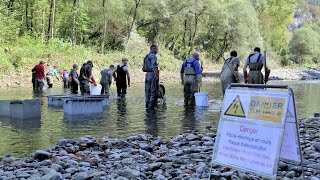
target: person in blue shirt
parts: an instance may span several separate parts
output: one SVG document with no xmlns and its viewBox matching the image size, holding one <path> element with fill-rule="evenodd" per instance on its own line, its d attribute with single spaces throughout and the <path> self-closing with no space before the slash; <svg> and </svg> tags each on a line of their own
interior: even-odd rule
<svg viewBox="0 0 320 180">
<path fill-rule="evenodd" d="M 202 70 L 201 66 L 199 62 L 199 55 L 197 52 L 193 52 L 195 53 L 192 53 L 191 57 L 183 61 L 180 73 L 181 80 L 181 84 L 184 85 L 184 104 L 185 106 L 194 105 L 195 103 L 195 99 L 194 94 L 199 91 L 200 86 L 201 88 L 202 76 Z"/>
<path fill-rule="evenodd" d="M 49 88 L 52 88 L 53 86 L 53 77 L 55 77 L 58 81 L 60 80 L 59 77 L 59 73 L 57 71 L 57 66 L 53 66 L 53 68 L 49 69 L 49 70 L 46 77 L 47 83 Z"/>
<path fill-rule="evenodd" d="M 143 71 L 146 72 L 145 79 L 145 96 L 146 108 L 150 109 L 154 109 L 156 107 L 157 103 L 157 92 L 159 84 L 159 80 L 158 61 L 157 54 L 159 50 L 158 46 L 156 45 L 151 45 L 150 47 L 150 51 L 146 56 L 144 60 Z"/>
</svg>

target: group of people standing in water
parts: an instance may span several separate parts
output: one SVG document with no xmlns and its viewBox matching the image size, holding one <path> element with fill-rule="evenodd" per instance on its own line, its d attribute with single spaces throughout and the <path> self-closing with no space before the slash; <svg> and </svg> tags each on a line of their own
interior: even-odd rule
<svg viewBox="0 0 320 180">
<path fill-rule="evenodd" d="M 50 69 L 45 74 L 45 61 L 40 61 L 32 70 L 32 81 L 34 90 L 42 90 L 46 80 L 49 88 L 51 89 L 53 78 L 62 79 L 64 88 L 70 88 L 72 94 L 78 94 L 79 88 L 82 95 L 90 95 L 90 85 L 97 86 L 92 70 L 94 66 L 92 61 L 89 60 L 81 66 L 79 75 L 78 73 L 80 67 L 75 63 L 70 71 L 63 70 L 60 76 L 57 70 L 57 65 Z M 202 75 L 203 69 L 200 62 L 200 56 L 198 52 L 193 52 L 190 57 L 183 61 L 180 70 L 181 83 L 184 87 L 184 106 L 193 106 L 195 103 L 195 99 L 194 94 L 200 91 L 202 84 Z M 150 50 L 143 60 L 142 72 L 145 72 L 145 102 L 146 107 L 151 109 L 156 108 L 159 90 L 159 67 L 157 54 L 159 49 L 157 45 L 151 45 Z M 107 68 L 101 70 L 100 74 L 101 94 L 109 96 L 110 94 L 110 88 L 113 78 L 116 83 L 118 98 L 125 98 L 127 91 L 127 87 L 130 87 L 130 76 L 127 58 L 123 58 L 118 66 L 111 65 Z M 270 71 L 266 64 L 266 57 L 261 52 L 260 47 L 255 47 L 253 53 L 249 55 L 245 61 L 243 69 L 244 81 L 245 83 L 256 84 L 263 84 L 267 82 Z M 227 87 L 232 83 L 240 83 L 239 74 L 240 61 L 236 51 L 231 51 L 230 57 L 225 60 L 221 71 L 220 78 L 222 85 L 222 92 L 224 94 Z M 265 78 L 261 71 L 265 67 Z M 250 71 L 247 71 L 248 67 Z"/>
</svg>

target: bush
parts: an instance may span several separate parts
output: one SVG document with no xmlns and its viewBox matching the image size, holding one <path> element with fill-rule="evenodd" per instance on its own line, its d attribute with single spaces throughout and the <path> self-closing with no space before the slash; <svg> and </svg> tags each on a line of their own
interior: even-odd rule
<svg viewBox="0 0 320 180">
<path fill-rule="evenodd" d="M 320 37 L 319 32 L 316 32 L 312 26 L 307 25 L 295 31 L 294 30 L 293 36 L 290 42 L 289 48 L 290 52 L 292 55 L 291 60 L 296 63 L 302 64 L 311 62 L 316 63 L 318 62 L 318 58 L 320 55 Z"/>
</svg>

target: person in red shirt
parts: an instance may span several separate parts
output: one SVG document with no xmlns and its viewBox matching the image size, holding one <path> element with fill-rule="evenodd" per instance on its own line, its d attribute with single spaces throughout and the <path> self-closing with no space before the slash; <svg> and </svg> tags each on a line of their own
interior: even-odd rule
<svg viewBox="0 0 320 180">
<path fill-rule="evenodd" d="M 42 90 L 44 85 L 45 75 L 44 61 L 41 60 L 38 65 L 35 66 L 32 70 L 33 74 L 34 72 L 35 80 L 35 90 Z"/>
</svg>

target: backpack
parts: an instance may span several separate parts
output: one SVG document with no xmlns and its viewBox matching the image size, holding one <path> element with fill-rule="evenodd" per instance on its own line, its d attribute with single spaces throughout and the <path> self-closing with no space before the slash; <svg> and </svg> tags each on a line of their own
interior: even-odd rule
<svg viewBox="0 0 320 180">
<path fill-rule="evenodd" d="M 143 65 L 142 70 L 144 72 L 153 72 L 153 67 L 151 63 L 151 60 L 149 59 L 149 55 L 150 54 L 146 55 L 143 61 Z"/>
</svg>

